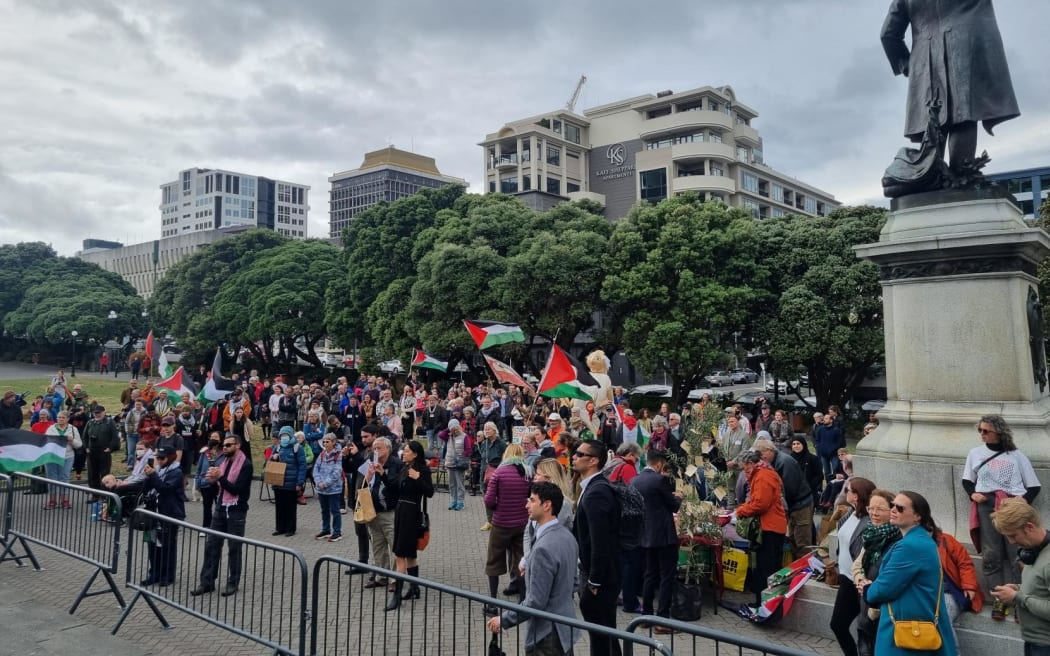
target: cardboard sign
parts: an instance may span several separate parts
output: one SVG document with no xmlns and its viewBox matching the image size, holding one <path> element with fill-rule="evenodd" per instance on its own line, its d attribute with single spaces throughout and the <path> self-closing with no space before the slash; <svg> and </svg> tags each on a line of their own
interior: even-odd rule
<svg viewBox="0 0 1050 656">
<path fill-rule="evenodd" d="M 512 443 L 520 444 L 525 436 L 529 434 L 531 428 L 527 426 L 513 426 L 512 429 Z"/>
</svg>

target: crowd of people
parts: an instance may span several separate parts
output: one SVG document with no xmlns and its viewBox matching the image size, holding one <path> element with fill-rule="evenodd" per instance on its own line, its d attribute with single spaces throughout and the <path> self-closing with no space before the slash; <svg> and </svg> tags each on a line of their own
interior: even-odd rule
<svg viewBox="0 0 1050 656">
<path fill-rule="evenodd" d="M 760 398 L 751 413 L 737 403 L 721 411 L 708 396 L 673 413 L 667 403 L 636 418 L 619 390 L 605 407 L 532 397 L 518 390 L 452 383 L 444 392 L 410 377 L 400 392 L 380 377 L 312 383 L 270 380 L 249 374 L 228 397 L 206 406 L 185 394 L 176 404 L 147 380 L 142 388 L 132 379 L 112 417 L 78 386 L 57 381 L 27 409 L 35 428 L 67 439 L 66 465 L 48 468 L 48 478 L 68 482 L 82 457 L 90 487 L 131 496 L 168 516 L 183 520 L 188 496 L 202 499 L 202 525 L 211 528 L 195 596 L 216 591 L 224 535 L 243 536 L 253 475 L 251 440 L 268 440 L 262 459 L 280 465 L 278 479 L 272 479 L 275 537 L 296 535 L 305 485 L 312 482 L 318 498 L 320 531 L 313 538 L 337 543 L 343 536 L 343 518 L 367 497 L 372 517 L 353 523 L 358 561 L 416 576 L 420 575 L 419 540 L 429 528 L 427 506 L 439 475 L 449 483 L 449 511 L 463 510 L 469 492 L 485 510 L 488 547 L 483 567 L 490 594 L 515 596 L 526 606 L 574 617 L 576 603 L 584 620 L 615 628 L 617 610 L 669 617 L 680 540 L 675 518 L 684 496 L 673 480 L 683 477 L 680 455 L 691 425 L 714 426 L 706 459 L 726 477 L 721 495 L 699 473 L 690 481 L 698 494 L 730 511 L 740 534 L 753 537 L 755 564 L 747 584 L 758 605 L 768 576 L 781 568 L 784 545 L 802 557 L 830 530 L 839 549 L 828 558 L 827 581 L 837 589 L 831 628 L 845 655 L 894 653 L 893 618 L 938 621 L 944 654 L 958 653 L 952 623 L 963 611 L 980 612 L 986 596 L 992 597 L 992 619 L 1001 620 L 1013 609 L 1022 617 L 1025 638 L 1039 654 L 1050 648 L 1050 597 L 1041 550 L 1050 540 L 1029 504 L 1041 489 L 1030 462 L 1014 444 L 1008 424 L 999 416 L 983 416 L 976 429 L 981 440 L 966 460 L 960 485 L 971 500 L 974 544 L 982 552 L 987 589 L 978 587 L 975 568 L 964 546 L 936 525 L 927 500 L 915 492 L 887 490 L 853 474 L 842 411 L 833 405 L 804 433 Z M 146 585 L 166 585 L 178 575 L 174 529 L 154 535 Z M 576 637 L 564 627 L 532 619 L 525 635 L 530 654 L 566 654 Z M 388 612 L 419 596 L 418 588 L 370 575 L 364 588 L 386 588 Z M 236 594 L 240 581 L 240 543 L 230 540 L 224 595 Z M 642 517 L 629 526 L 617 486 L 633 487 L 644 504 Z M 525 619 L 490 606 L 488 628 L 496 633 Z M 130 473 L 120 481 L 110 475 L 111 454 L 125 447 Z M 591 654 L 619 653 L 616 641 L 594 633 Z M 48 510 L 71 505 L 57 487 L 44 503 Z M 13 423 L 9 392 L 0 406 L 0 416 Z"/>
</svg>

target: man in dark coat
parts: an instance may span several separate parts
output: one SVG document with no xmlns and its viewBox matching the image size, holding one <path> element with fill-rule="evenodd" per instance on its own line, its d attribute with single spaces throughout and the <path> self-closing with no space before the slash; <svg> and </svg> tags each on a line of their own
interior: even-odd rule
<svg viewBox="0 0 1050 656">
<path fill-rule="evenodd" d="M 655 615 L 670 618 L 671 595 L 676 571 L 678 552 L 678 537 L 675 528 L 673 515 L 681 505 L 682 495 L 676 492 L 668 474 L 669 470 L 666 452 L 654 451 L 649 454 L 647 465 L 640 474 L 629 483 L 640 491 L 645 501 L 645 519 L 639 544 L 642 550 L 644 578 L 642 612 L 652 615 L 654 599 L 656 600 Z M 656 633 L 671 633 L 664 627 L 656 627 Z"/>
<path fill-rule="evenodd" d="M 881 33 L 883 46 L 895 75 L 905 75 L 909 80 L 905 135 L 916 142 L 921 140 L 929 121 L 928 102 L 935 98 L 942 102 L 937 121 L 948 132 L 951 169 L 958 171 L 968 160 L 971 164 L 976 154 L 977 135 L 976 122 L 981 121 L 990 135 L 993 126 L 1020 115 L 1012 85 L 1002 41 L 991 0 L 893 0 Z M 913 47 L 910 52 L 903 39 L 910 24 Z"/>
<path fill-rule="evenodd" d="M 616 601 L 621 585 L 620 537 L 619 533 L 620 511 L 619 500 L 608 479 L 602 473 L 608 453 L 602 444 L 594 441 L 580 443 L 572 457 L 573 467 L 580 479 L 581 488 L 574 528 L 579 546 L 580 578 L 580 609 L 584 620 L 612 628 L 616 628 Z M 602 634 L 590 632 L 590 656 L 621 656 L 620 642 Z"/>
<path fill-rule="evenodd" d="M 171 447 L 161 446 L 155 452 L 155 467 L 147 464 L 144 470 L 145 476 L 144 489 L 156 498 L 157 513 L 173 519 L 184 520 L 186 516 L 183 476 L 176 452 Z M 164 586 L 173 584 L 178 571 L 177 566 L 177 542 L 178 524 L 161 523 L 151 531 L 150 540 L 148 549 L 149 569 L 146 579 L 141 581 L 141 585 L 146 586 L 153 585 Z"/>
<path fill-rule="evenodd" d="M 93 417 L 86 425 L 83 435 L 83 441 L 87 454 L 87 460 L 89 485 L 92 489 L 99 490 L 103 489 L 102 478 L 110 474 L 112 459 L 112 452 L 120 447 L 120 442 L 115 422 L 105 415 L 105 408 L 99 404 L 93 411 Z"/>
<path fill-rule="evenodd" d="M 22 411 L 22 407 L 16 394 L 14 391 L 9 390 L 4 392 L 3 398 L 0 402 L 0 429 L 16 429 L 21 428 L 24 418 Z"/>
</svg>

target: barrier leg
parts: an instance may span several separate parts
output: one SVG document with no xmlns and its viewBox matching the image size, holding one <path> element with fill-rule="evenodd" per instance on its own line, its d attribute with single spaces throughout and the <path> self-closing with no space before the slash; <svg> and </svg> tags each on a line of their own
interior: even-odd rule
<svg viewBox="0 0 1050 656">
<path fill-rule="evenodd" d="M 116 635 L 122 625 L 129 615 L 137 601 L 141 598 L 145 599 L 146 603 L 151 609 L 165 630 L 172 628 L 160 610 L 150 597 L 146 595 L 141 591 L 137 591 L 127 606 L 125 607 L 111 633 L 111 635 Z"/>
<path fill-rule="evenodd" d="M 69 610 L 69 614 L 73 614 L 83 599 L 89 597 L 112 593 L 116 598 L 120 607 L 125 609 L 125 603 L 117 585 L 110 572 L 98 567 L 83 587 Z M 105 589 L 89 592 L 91 587 L 100 573 L 105 577 L 109 589 Z"/>
<path fill-rule="evenodd" d="M 9 560 L 15 560 L 17 567 L 25 567 L 21 561 L 24 558 L 28 558 L 31 562 L 35 570 L 39 571 L 43 570 L 23 537 L 11 535 L 7 543 L 0 543 L 4 545 L 4 549 L 0 556 L 0 563 Z M 22 549 L 25 551 L 25 555 L 21 556 L 17 555 L 14 550 L 16 540 L 22 545 Z"/>
</svg>

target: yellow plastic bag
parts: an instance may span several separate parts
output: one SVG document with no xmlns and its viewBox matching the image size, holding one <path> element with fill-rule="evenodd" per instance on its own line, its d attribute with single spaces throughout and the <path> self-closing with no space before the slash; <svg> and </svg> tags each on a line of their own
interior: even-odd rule
<svg viewBox="0 0 1050 656">
<path fill-rule="evenodd" d="M 728 590 L 740 591 L 744 591 L 749 559 L 746 551 L 730 547 L 723 550 L 722 566 L 723 570 L 723 578 L 724 588 Z"/>
</svg>

